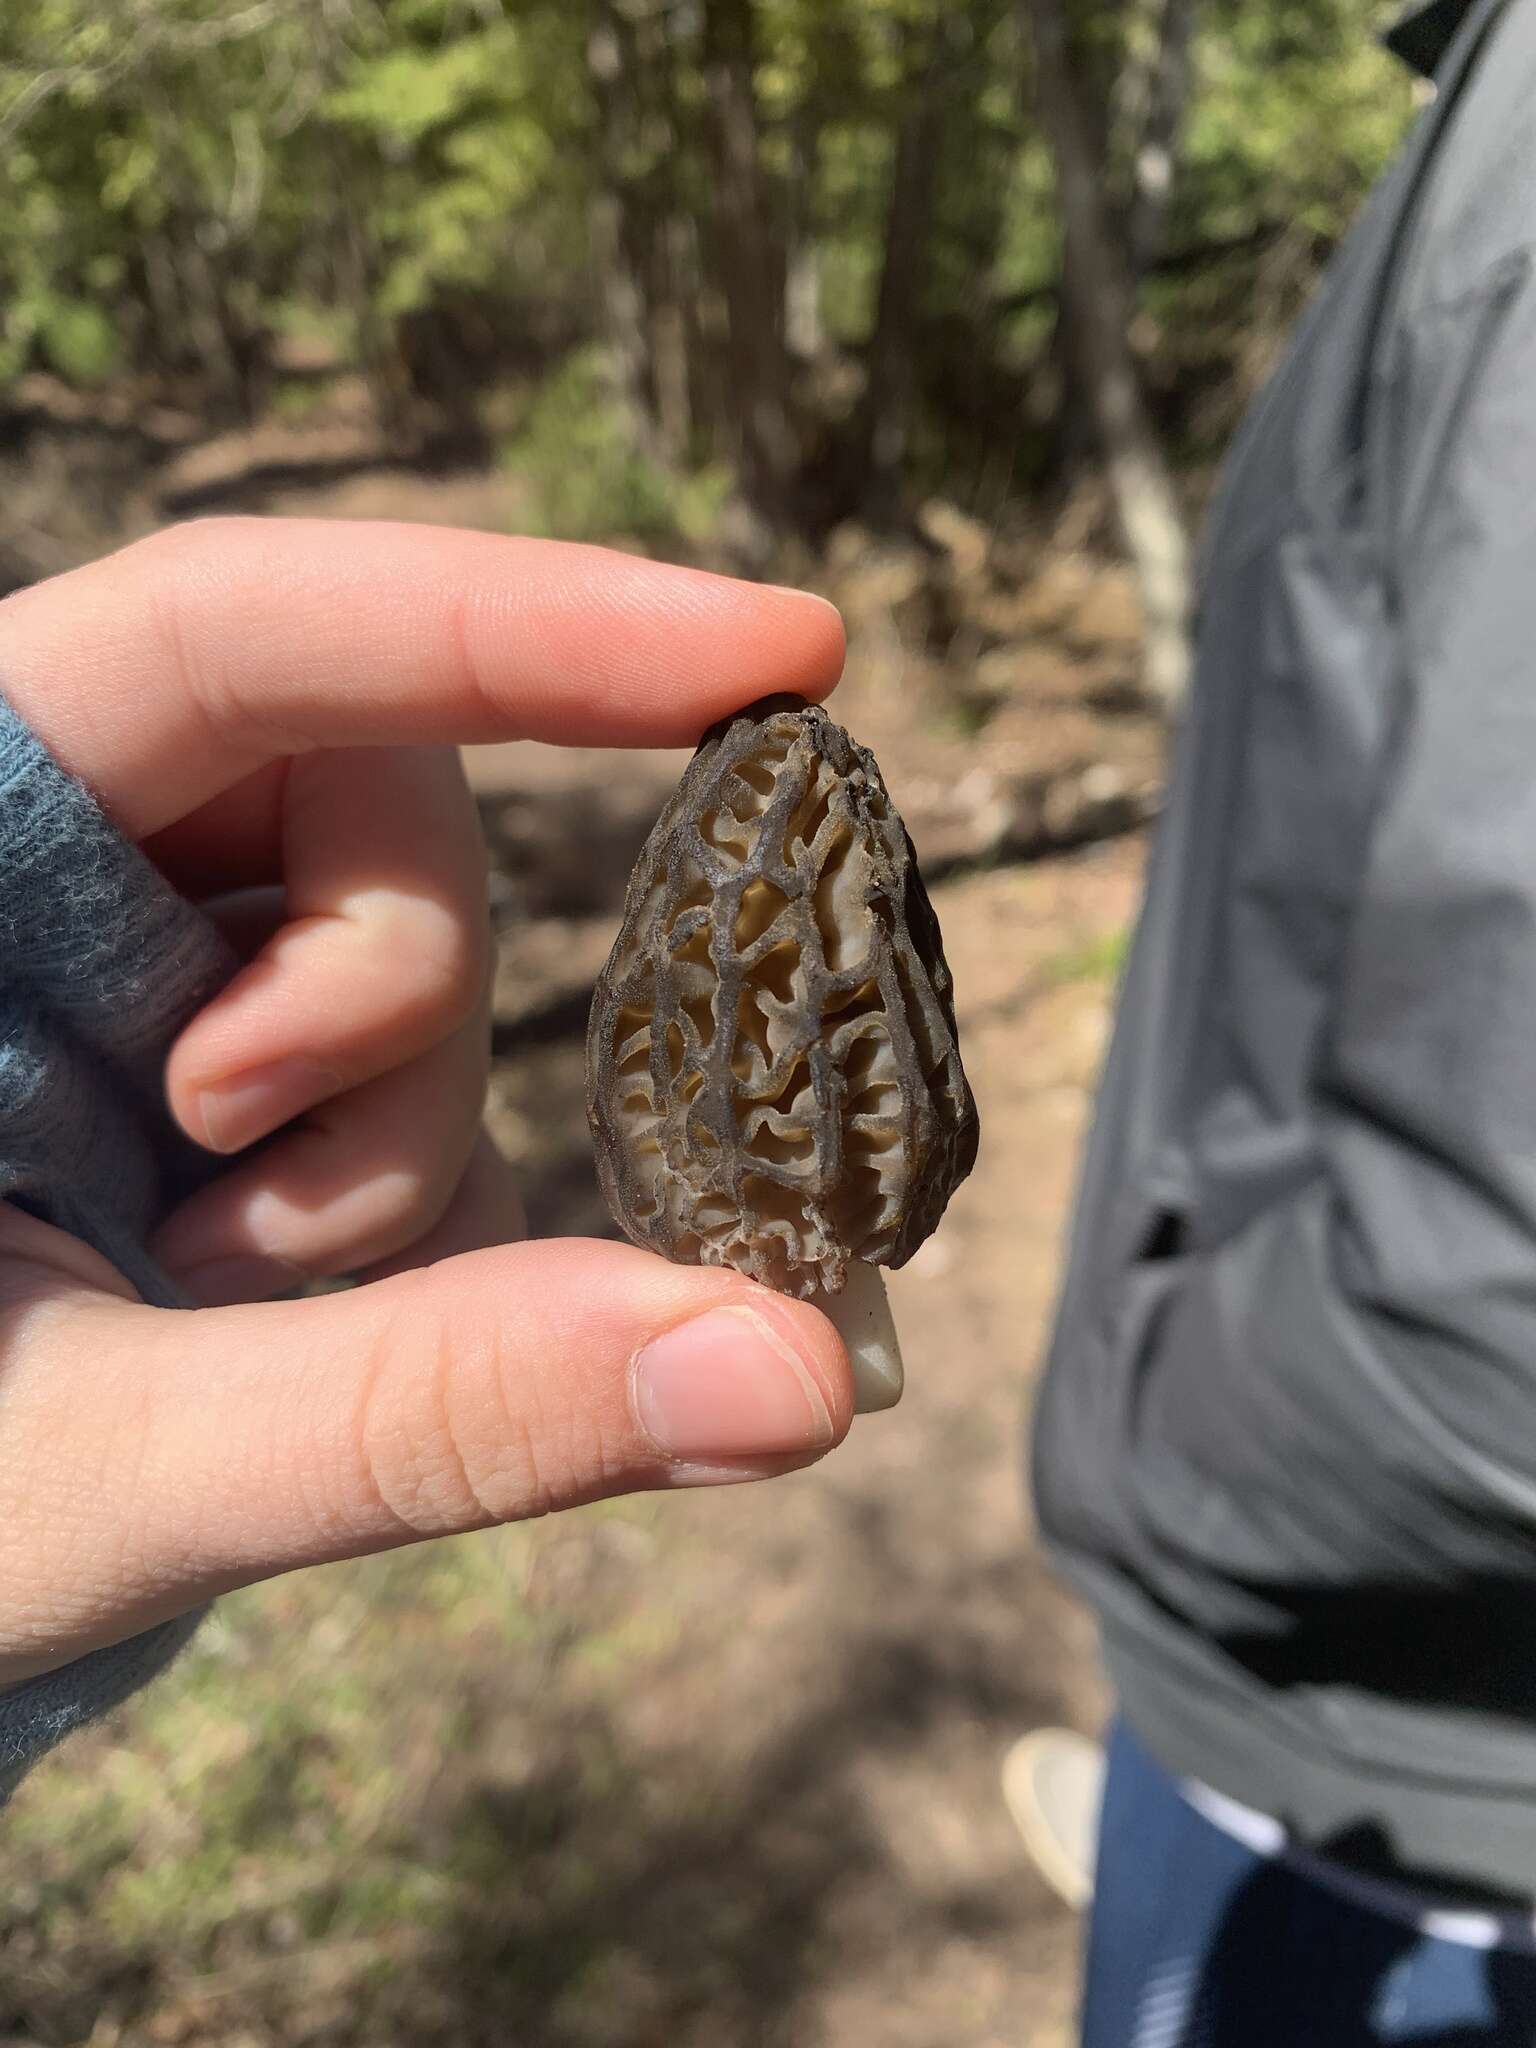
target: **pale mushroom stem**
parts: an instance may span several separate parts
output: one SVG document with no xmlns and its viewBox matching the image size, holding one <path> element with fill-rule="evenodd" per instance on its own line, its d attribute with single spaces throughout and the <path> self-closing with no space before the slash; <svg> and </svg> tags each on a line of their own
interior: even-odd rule
<svg viewBox="0 0 1536 2048">
<path fill-rule="evenodd" d="M 844 1289 L 839 1293 L 816 1292 L 810 1299 L 835 1325 L 847 1348 L 854 1380 L 856 1413 L 868 1413 L 891 1408 L 900 1400 L 904 1383 L 904 1369 L 897 1334 L 880 1268 L 854 1258 L 848 1262 Z"/>
</svg>

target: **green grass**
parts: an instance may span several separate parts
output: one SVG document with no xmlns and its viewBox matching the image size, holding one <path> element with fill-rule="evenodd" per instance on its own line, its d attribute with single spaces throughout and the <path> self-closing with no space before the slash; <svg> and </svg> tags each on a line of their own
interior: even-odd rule
<svg viewBox="0 0 1536 2048">
<path fill-rule="evenodd" d="M 401 1952 L 469 1922 L 508 1887 L 508 1868 L 542 1867 L 538 1896 L 524 1907 L 576 1923 L 597 1869 L 561 1840 L 574 1806 L 596 1811 L 626 1778 L 600 1711 L 676 1640 L 665 1601 L 632 1613 L 602 1590 L 604 1543 L 646 1544 L 654 1502 L 618 1502 L 557 1523 L 503 1530 L 298 1576 L 227 1598 L 174 1669 L 114 1725 L 76 1740 L 32 1774 L 7 1814 L 7 1945 L 25 1958 L 0 1989 L 0 2033 L 17 2014 L 39 2021 L 38 2040 L 73 2042 L 78 2001 L 121 1979 L 135 1986 L 115 2014 L 137 2020 L 167 1993 L 257 1973 L 260 2001 L 300 1996 L 304 1972 L 281 1969 L 281 1944 L 339 1957 L 361 2011 L 389 1982 Z M 601 1954 L 566 1955 L 528 1957 L 546 1995 L 604 1965 Z M 468 1789 L 503 1778 L 516 1790 L 506 1813 L 486 1808 Z M 519 1781 L 534 1761 L 554 1771 L 548 1791 Z M 58 1971 L 72 1957 L 83 1981 L 64 1989 Z"/>
<path fill-rule="evenodd" d="M 1128 931 L 1120 930 L 1106 933 L 1048 956 L 1040 965 L 1040 978 L 1047 986 L 1058 986 L 1090 980 L 1117 980 L 1123 970 L 1128 952 L 1130 935 Z"/>
</svg>

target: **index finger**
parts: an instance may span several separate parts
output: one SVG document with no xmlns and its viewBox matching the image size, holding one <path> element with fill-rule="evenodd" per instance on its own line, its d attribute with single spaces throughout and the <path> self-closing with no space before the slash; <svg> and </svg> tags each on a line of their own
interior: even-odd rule
<svg viewBox="0 0 1536 2048">
<path fill-rule="evenodd" d="M 820 598 L 580 545 L 390 523 L 244 518 L 205 521 L 167 530 L 92 564 L 17 593 L 0 605 L 0 690 L 67 768 L 86 782 L 131 837 L 148 837 L 267 762 L 317 747 L 538 739 L 561 744 L 688 745 L 715 719 L 773 690 L 820 699 L 838 680 L 845 647 L 837 611 Z"/>
</svg>

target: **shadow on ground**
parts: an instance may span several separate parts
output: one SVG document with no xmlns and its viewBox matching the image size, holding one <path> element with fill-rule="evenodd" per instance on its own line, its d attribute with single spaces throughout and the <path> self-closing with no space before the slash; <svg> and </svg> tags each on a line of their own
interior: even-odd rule
<svg viewBox="0 0 1536 2048">
<path fill-rule="evenodd" d="M 289 453 L 235 462 L 226 470 L 195 481 L 168 483 L 159 493 L 158 506 L 166 519 L 271 511 L 274 498 L 299 492 L 320 493 L 353 479 L 406 469 L 425 479 L 483 467 L 490 453 L 483 434 L 467 428 L 455 428 L 400 446 L 378 441 L 351 451 L 329 454 Z"/>
<path fill-rule="evenodd" d="M 567 1730 L 560 1757 L 547 1754 L 522 1782 L 475 1781 L 461 1793 L 445 1830 L 447 1859 L 477 1872 L 461 1911 L 390 1984 L 393 2039 L 493 2048 L 801 2048 L 829 2037 L 809 2018 L 842 1983 L 867 1985 L 895 1944 L 903 1977 L 970 1943 L 1006 1943 L 1040 1907 L 1027 1877 L 987 1884 L 943 1865 L 926 1874 L 894 1851 L 878 1798 L 881 1781 L 952 1751 L 957 1730 L 998 1750 L 1019 1729 L 1060 1709 L 1051 1686 L 1000 1682 L 995 1645 L 945 1624 L 929 1602 L 851 1648 L 837 1693 L 805 1711 L 772 1712 L 773 1735 L 729 1757 L 717 1740 L 690 1756 L 629 1753 L 610 1722 L 590 1719 Z M 959 1775 L 948 1784 L 949 1812 L 908 1817 L 920 1829 L 962 1826 L 974 1787 Z M 884 1575 L 882 1517 L 864 1512 L 856 1536 L 869 1570 Z M 905 2035 L 870 2011 L 870 2032 L 843 2036 L 887 2048 Z M 1010 1569 L 993 1592 L 1017 1603 L 1022 1589 Z M 983 1589 L 964 1586 L 968 1607 Z"/>
</svg>

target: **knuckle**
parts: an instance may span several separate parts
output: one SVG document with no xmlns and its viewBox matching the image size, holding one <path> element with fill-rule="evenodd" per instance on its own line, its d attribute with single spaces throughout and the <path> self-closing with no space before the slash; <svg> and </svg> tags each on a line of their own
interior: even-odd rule
<svg viewBox="0 0 1536 2048">
<path fill-rule="evenodd" d="M 489 971 L 489 934 L 479 921 L 441 904 L 397 903 L 384 913 L 374 939 L 382 958 L 398 963 L 402 970 L 401 1001 L 418 1025 L 445 1033 L 467 1022 L 477 1011 L 483 999 Z"/>
<path fill-rule="evenodd" d="M 444 1174 L 438 1184 L 412 1173 L 401 1172 L 373 1191 L 373 1209 L 366 1234 L 350 1236 L 327 1256 L 306 1261 L 319 1276 L 332 1278 L 355 1273 L 406 1253 L 430 1233 L 442 1219 L 452 1198 L 451 1176 Z"/>
<path fill-rule="evenodd" d="M 448 1362 L 441 1331 L 436 1342 L 424 1341 L 425 1334 L 409 1314 L 409 1292 L 396 1282 L 396 1294 L 407 1313 L 387 1318 L 363 1364 L 357 1427 L 361 1487 L 366 1511 L 382 1510 L 409 1535 L 428 1536 L 475 1521 L 478 1504 L 469 1485 L 463 1457 L 447 1425 L 443 1393 Z M 401 1389 L 401 1357 L 411 1360 L 412 1385 Z"/>
<path fill-rule="evenodd" d="M 257 750 L 282 750 L 287 740 L 266 728 L 239 686 L 240 664 L 228 657 L 228 643 L 210 642 L 200 627 L 210 580 L 221 577 L 246 544 L 255 521 L 235 516 L 208 515 L 174 524 L 137 543 L 151 572 L 146 578 L 156 630 L 168 669 L 187 704 L 197 710 L 209 729 L 235 744 Z"/>
<path fill-rule="evenodd" d="M 395 1204 L 374 1220 L 366 1237 L 353 1237 L 327 1254 L 304 1261 L 321 1280 L 339 1280 L 350 1274 L 366 1274 L 371 1266 L 383 1266 L 386 1260 L 402 1260 L 439 1222 L 447 1203 L 422 1193 L 397 1196 Z"/>
<path fill-rule="evenodd" d="M 358 1433 L 368 1498 L 411 1534 L 423 1536 L 542 1516 L 570 1499 L 569 1475 L 543 1416 L 524 1397 L 528 1389 L 509 1383 L 496 1342 L 443 1309 L 438 1294 L 426 1311 L 431 1327 L 423 1331 L 416 1310 L 427 1291 L 410 1286 L 408 1277 L 392 1283 L 402 1306 L 383 1336 L 381 1356 L 368 1375 Z M 401 1389 L 400 1360 L 409 1360 L 410 1385 Z"/>
</svg>

